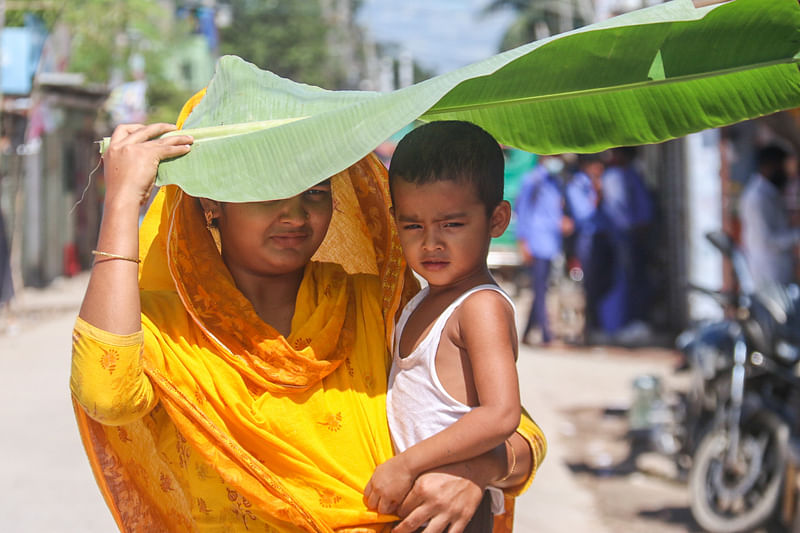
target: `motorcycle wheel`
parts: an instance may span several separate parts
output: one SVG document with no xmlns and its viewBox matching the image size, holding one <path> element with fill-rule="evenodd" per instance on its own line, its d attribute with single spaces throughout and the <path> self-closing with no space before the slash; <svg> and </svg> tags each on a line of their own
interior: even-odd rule
<svg viewBox="0 0 800 533">
<path fill-rule="evenodd" d="M 788 453 L 789 429 L 774 413 L 763 411 L 753 415 L 742 425 L 735 465 L 725 466 L 725 460 L 728 448 L 728 436 L 725 428 L 719 427 L 704 436 L 695 453 L 689 475 L 689 490 L 692 515 L 700 526 L 713 533 L 733 533 L 751 530 L 767 521 L 775 512 L 782 485 Z"/>
</svg>

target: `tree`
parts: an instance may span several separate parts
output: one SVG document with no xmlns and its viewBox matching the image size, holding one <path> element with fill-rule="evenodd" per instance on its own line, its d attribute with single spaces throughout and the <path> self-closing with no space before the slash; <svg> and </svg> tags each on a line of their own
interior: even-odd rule
<svg viewBox="0 0 800 533">
<path fill-rule="evenodd" d="M 231 4 L 233 12 L 233 20 L 230 26 L 222 30 L 220 50 L 222 54 L 234 54 L 262 68 L 293 80 L 334 89 L 340 88 L 345 78 L 344 66 L 335 61 L 328 47 L 329 27 L 323 15 L 321 3 L 317 1 L 269 0 L 233 0 Z"/>
<path fill-rule="evenodd" d="M 538 39 L 565 32 L 592 22 L 594 18 L 594 8 L 592 0 L 493 0 L 485 9 L 486 14 L 506 9 L 511 9 L 518 15 L 505 34 L 500 45 L 501 50 L 507 50 Z"/>
<path fill-rule="evenodd" d="M 23 0 L 14 4 L 7 14 L 7 26 L 23 25 L 25 13 L 34 14 L 42 20 L 50 32 L 59 24 L 67 27 L 71 37 L 68 71 L 85 74 L 87 82 L 108 86 L 144 75 L 149 84 L 148 101 L 151 120 L 174 120 L 176 111 L 192 92 L 178 87 L 164 77 L 163 63 L 174 43 L 185 36 L 190 30 L 186 24 L 176 21 L 164 3 L 147 0 L 71 0 L 67 2 L 49 2 L 37 0 Z M 137 61 L 131 61 L 135 57 L 143 59 L 144 73 L 137 72 Z"/>
</svg>

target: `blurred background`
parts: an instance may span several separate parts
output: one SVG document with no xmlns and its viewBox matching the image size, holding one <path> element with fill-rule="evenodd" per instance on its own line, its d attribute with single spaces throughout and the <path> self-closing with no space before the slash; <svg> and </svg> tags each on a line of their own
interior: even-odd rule
<svg viewBox="0 0 800 533">
<path fill-rule="evenodd" d="M 85 287 L 102 214 L 103 180 L 97 142 L 123 122 L 174 121 L 184 101 L 208 83 L 219 55 L 234 54 L 287 78 L 331 89 L 390 91 L 485 58 L 503 50 L 660 2 L 653 0 L 105 0 L 0 0 L 0 406 L 4 428 L 0 446 L 0 522 L 14 531 L 110 531 L 114 526 L 94 485 L 72 418 L 68 394 L 69 336 Z M 517 208 L 521 192 L 542 176 L 551 181 L 559 222 L 555 249 L 540 258 L 520 236 L 528 215 L 516 210 L 511 229 L 491 246 L 490 263 L 498 279 L 516 299 L 522 345 L 519 364 L 524 403 L 550 439 L 550 454 L 530 492 L 518 504 L 517 531 L 703 531 L 693 517 L 687 481 L 688 463 L 677 458 L 676 449 L 686 443 L 651 445 L 653 430 L 682 397 L 692 374 L 690 351 L 676 341 L 683 332 L 697 332 L 700 325 L 735 318 L 740 305 L 721 305 L 719 295 L 743 292 L 732 261 L 705 239 L 708 232 L 723 231 L 739 247 L 745 218 L 739 198 L 756 172 L 759 151 L 774 144 L 786 153 L 780 202 L 790 229 L 800 226 L 800 185 L 796 154 L 800 153 L 800 113 L 798 109 L 619 153 L 542 157 L 506 147 L 506 198 Z M 385 164 L 407 127 L 375 149 Z M 792 504 L 768 526 L 786 530 L 794 514 Z M 787 245 L 796 282 L 798 250 L 796 238 Z"/>
</svg>

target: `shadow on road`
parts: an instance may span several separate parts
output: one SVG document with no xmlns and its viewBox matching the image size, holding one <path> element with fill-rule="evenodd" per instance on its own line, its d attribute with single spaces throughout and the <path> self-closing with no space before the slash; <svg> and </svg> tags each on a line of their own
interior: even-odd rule
<svg viewBox="0 0 800 533">
<path fill-rule="evenodd" d="M 615 408 L 591 407 L 571 410 L 564 413 L 574 429 L 566 441 L 569 451 L 567 455 L 567 466 L 580 482 L 592 492 L 603 516 L 616 532 L 633 533 L 655 531 L 667 533 L 698 533 L 702 531 L 693 520 L 688 506 L 688 495 L 685 483 L 670 474 L 663 464 L 670 461 L 664 457 L 656 458 L 644 438 L 628 431 L 627 410 Z M 662 460 L 661 468 L 643 468 L 643 462 L 650 466 Z"/>
</svg>

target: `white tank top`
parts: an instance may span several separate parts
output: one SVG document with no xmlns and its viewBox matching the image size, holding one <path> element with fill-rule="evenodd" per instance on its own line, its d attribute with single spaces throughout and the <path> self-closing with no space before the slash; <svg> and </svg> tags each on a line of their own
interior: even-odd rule
<svg viewBox="0 0 800 533">
<path fill-rule="evenodd" d="M 458 306 L 470 295 L 481 290 L 493 290 L 503 295 L 514 308 L 512 299 L 496 285 L 484 284 L 472 288 L 461 295 L 444 310 L 419 344 L 407 357 L 401 359 L 399 347 L 402 334 L 409 317 L 428 293 L 427 287 L 420 291 L 403 309 L 395 331 L 393 346 L 393 362 L 388 383 L 387 402 L 387 416 L 394 448 L 399 453 L 448 427 L 473 408 L 453 398 L 443 387 L 436 372 L 435 360 L 442 332 L 447 321 Z M 492 496 L 492 512 L 499 515 L 503 512 L 502 490 L 491 488 Z"/>
</svg>

